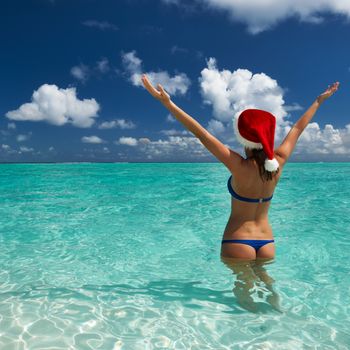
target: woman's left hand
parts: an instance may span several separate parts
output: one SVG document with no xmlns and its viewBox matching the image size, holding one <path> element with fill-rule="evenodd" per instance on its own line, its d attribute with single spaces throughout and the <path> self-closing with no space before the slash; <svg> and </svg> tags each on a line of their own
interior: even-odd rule
<svg viewBox="0 0 350 350">
<path fill-rule="evenodd" d="M 157 99 L 164 104 L 169 103 L 170 101 L 170 96 L 164 89 L 161 84 L 158 84 L 157 86 L 159 90 L 155 89 L 151 83 L 146 75 L 147 74 L 142 74 L 142 78 L 141 79 L 145 87 L 151 95 Z"/>
<path fill-rule="evenodd" d="M 331 85 L 329 85 L 325 92 L 319 95 L 317 99 L 320 104 L 330 97 L 338 90 L 340 82 L 336 82 Z"/>
</svg>

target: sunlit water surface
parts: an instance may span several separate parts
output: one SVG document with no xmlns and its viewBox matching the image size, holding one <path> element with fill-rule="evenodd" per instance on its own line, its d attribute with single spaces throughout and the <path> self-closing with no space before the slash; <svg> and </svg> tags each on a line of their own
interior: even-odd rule
<svg viewBox="0 0 350 350">
<path fill-rule="evenodd" d="M 247 277 L 247 285 L 237 279 L 237 275 L 220 260 L 220 243 L 230 210 L 230 196 L 225 186 L 229 173 L 219 164 L 0 164 L 0 349 L 121 349 L 125 350 L 156 349 L 350 349 L 350 280 L 349 276 L 350 238 L 350 186 L 350 163 L 334 164 L 291 164 L 286 166 L 271 204 L 270 220 L 275 235 L 277 255 L 274 261 L 264 266 L 243 266 L 240 279 Z"/>
</svg>

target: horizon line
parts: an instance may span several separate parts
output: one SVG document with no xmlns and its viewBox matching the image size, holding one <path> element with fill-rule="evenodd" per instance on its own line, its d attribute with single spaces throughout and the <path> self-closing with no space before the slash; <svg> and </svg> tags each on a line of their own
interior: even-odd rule
<svg viewBox="0 0 350 350">
<path fill-rule="evenodd" d="M 108 163 L 109 164 L 155 164 L 153 163 L 160 164 L 177 164 L 181 163 L 186 164 L 190 163 L 193 164 L 221 164 L 221 162 L 215 161 L 210 162 L 206 161 L 207 162 L 194 161 L 196 162 L 190 161 L 151 161 L 153 162 L 145 161 L 64 161 L 60 162 L 50 161 L 42 161 L 38 162 L 32 161 L 15 162 L 7 161 L 0 161 L 0 164 L 100 164 L 98 163 L 104 164 Z M 292 163 L 349 163 L 350 161 L 290 161 L 285 164 Z"/>
</svg>

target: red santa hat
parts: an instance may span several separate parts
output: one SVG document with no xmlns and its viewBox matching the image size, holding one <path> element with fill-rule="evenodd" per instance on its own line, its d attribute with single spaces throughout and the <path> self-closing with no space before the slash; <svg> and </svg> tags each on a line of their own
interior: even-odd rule
<svg viewBox="0 0 350 350">
<path fill-rule="evenodd" d="M 254 149 L 263 149 L 267 157 L 264 166 L 266 170 L 272 172 L 278 170 L 279 164 L 276 158 L 274 158 L 274 141 L 276 122 L 276 118 L 270 113 L 264 110 L 252 109 L 248 109 L 243 111 L 235 121 L 235 131 L 238 141 L 247 148 Z"/>
</svg>

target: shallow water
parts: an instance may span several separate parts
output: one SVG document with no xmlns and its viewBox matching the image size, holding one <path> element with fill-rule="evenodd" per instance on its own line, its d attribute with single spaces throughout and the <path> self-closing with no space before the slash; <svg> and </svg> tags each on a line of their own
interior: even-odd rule
<svg viewBox="0 0 350 350">
<path fill-rule="evenodd" d="M 276 259 L 266 265 L 242 264 L 236 274 L 220 260 L 220 243 L 230 210 L 230 196 L 225 186 L 229 173 L 221 164 L 2 164 L 0 175 L 0 349 L 127 349 L 350 349 L 350 281 L 349 277 L 350 227 L 350 189 L 349 185 L 350 163 L 323 164 L 291 163 L 286 166 L 271 204 L 270 221 L 274 231 L 277 251 Z"/>
</svg>

